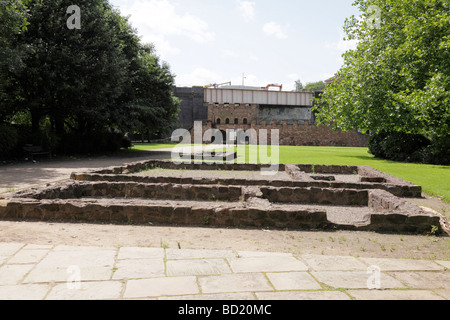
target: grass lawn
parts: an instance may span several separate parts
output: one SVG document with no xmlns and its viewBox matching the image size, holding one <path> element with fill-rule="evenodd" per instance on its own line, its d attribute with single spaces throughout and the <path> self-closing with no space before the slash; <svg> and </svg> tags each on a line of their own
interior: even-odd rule
<svg viewBox="0 0 450 320">
<path fill-rule="evenodd" d="M 403 163 L 384 160 L 376 159 L 369 153 L 367 148 L 318 147 L 304 147 L 280 146 L 280 164 L 311 164 L 334 165 L 366 165 L 391 175 L 396 176 L 410 182 L 414 183 L 423 187 L 423 191 L 429 195 L 441 197 L 445 202 L 450 203 L 450 167 L 409 163 Z M 155 145 L 143 144 L 134 146 L 138 150 L 147 150 L 163 148 L 171 148 L 175 145 Z"/>
</svg>

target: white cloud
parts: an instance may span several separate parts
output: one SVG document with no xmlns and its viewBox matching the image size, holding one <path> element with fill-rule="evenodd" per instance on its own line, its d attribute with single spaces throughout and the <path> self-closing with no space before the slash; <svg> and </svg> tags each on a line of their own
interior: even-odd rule
<svg viewBox="0 0 450 320">
<path fill-rule="evenodd" d="M 239 56 L 239 54 L 234 51 L 230 50 L 225 50 L 222 52 L 222 56 L 232 58 L 238 58 Z"/>
<path fill-rule="evenodd" d="M 192 72 L 188 74 L 184 74 L 176 77 L 176 86 L 204 86 L 210 84 L 226 82 L 222 80 L 221 76 L 214 72 L 210 70 L 203 68 L 195 68 Z"/>
<path fill-rule="evenodd" d="M 142 37 L 141 38 L 142 42 L 145 43 L 154 43 L 157 54 L 161 53 L 164 55 L 170 54 L 175 55 L 179 55 L 181 52 L 180 48 L 175 47 L 170 44 L 169 41 L 167 41 L 165 37 L 161 35 L 156 35 L 148 34 Z"/>
<path fill-rule="evenodd" d="M 325 47 L 329 49 L 333 49 L 337 51 L 338 53 L 342 54 L 349 50 L 355 50 L 359 42 L 358 40 L 344 40 L 345 36 L 341 31 L 338 41 L 330 43 L 328 42 L 325 43 Z"/>
<path fill-rule="evenodd" d="M 123 15 L 130 15 L 130 21 L 134 27 L 139 30 L 139 34 L 143 35 L 143 41 L 151 41 L 155 43 L 157 51 L 167 54 L 178 54 L 180 50 L 172 46 L 169 42 L 168 37 L 173 36 L 180 36 L 188 38 L 195 42 L 201 44 L 215 39 L 215 33 L 211 31 L 207 23 L 201 19 L 187 12 L 178 12 L 176 6 L 167 0 L 137 0 L 130 3 L 129 2 L 121 3 L 119 8 Z"/>
<path fill-rule="evenodd" d="M 244 1 L 238 1 L 237 5 L 239 10 L 241 14 L 246 20 L 251 21 L 255 19 L 256 13 L 255 11 L 256 7 L 256 2 Z"/>
<path fill-rule="evenodd" d="M 263 27 L 263 31 L 266 35 L 270 36 L 274 36 L 278 38 L 279 39 L 287 39 L 288 37 L 283 27 L 280 25 L 274 22 L 268 22 L 270 23 L 266 23 Z"/>
</svg>

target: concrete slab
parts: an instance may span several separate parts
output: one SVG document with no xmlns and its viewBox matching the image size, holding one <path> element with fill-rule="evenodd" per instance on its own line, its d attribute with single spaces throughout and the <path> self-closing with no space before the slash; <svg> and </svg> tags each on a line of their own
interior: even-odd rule
<svg viewBox="0 0 450 320">
<path fill-rule="evenodd" d="M 165 255 L 164 249 L 162 248 L 135 248 L 123 247 L 119 249 L 118 259 L 152 259 L 159 258 L 163 259 Z"/>
<path fill-rule="evenodd" d="M 329 286 L 333 288 L 356 289 L 368 289 L 371 287 L 373 278 L 376 275 L 365 272 L 353 271 L 355 272 L 341 271 L 325 271 L 323 272 L 311 272 L 312 276 L 325 285 Z M 399 281 L 388 275 L 384 274 L 380 274 L 379 283 L 381 289 L 400 288 L 404 288 L 404 285 Z"/>
<path fill-rule="evenodd" d="M 239 292 L 273 291 L 273 289 L 270 285 L 267 279 L 263 274 L 259 273 L 251 273 L 247 274 L 235 274 L 203 277 L 199 277 L 199 283 L 203 293 L 216 293 Z"/>
<path fill-rule="evenodd" d="M 255 300 L 255 296 L 250 293 L 226 293 L 222 294 L 210 294 L 192 295 L 178 296 L 166 297 L 162 297 L 157 300 L 181 300 L 206 301 L 210 300 L 221 301 L 225 300 L 226 301 L 236 301 Z"/>
<path fill-rule="evenodd" d="M 302 255 L 300 258 L 314 271 L 346 271 L 367 270 L 368 266 L 356 258 L 349 256 L 334 256 L 312 255 Z"/>
<path fill-rule="evenodd" d="M 108 281 L 104 282 L 81 282 L 79 288 L 70 289 L 66 284 L 58 284 L 52 288 L 49 294 L 46 298 L 46 300 L 96 300 L 117 299 L 121 299 L 121 294 L 123 287 L 123 283 L 116 281 Z"/>
<path fill-rule="evenodd" d="M 258 257 L 238 258 L 234 258 L 228 259 L 229 262 L 233 271 L 237 273 L 252 272 L 272 272 L 295 271 L 307 271 L 308 267 L 297 259 L 293 257 L 287 256 L 256 256 Z"/>
<path fill-rule="evenodd" d="M 28 285 L 18 285 L 4 286 L 0 286 L 0 300 L 43 300 L 50 289 L 50 286 L 47 284 L 40 285 L 34 284 Z"/>
<path fill-rule="evenodd" d="M 9 257 L 18 252 L 21 248 L 25 247 L 26 244 L 20 243 L 0 243 L 0 257 Z"/>
<path fill-rule="evenodd" d="M 48 254 L 49 250 L 50 249 L 22 249 L 8 261 L 8 264 L 33 264 L 39 262 L 42 258 Z"/>
<path fill-rule="evenodd" d="M 2 267 L 0 267 L 0 286 L 20 284 L 22 280 L 26 275 L 33 267 L 33 265 L 5 265 Z"/>
<path fill-rule="evenodd" d="M 230 268 L 224 259 L 202 259 L 200 260 L 170 260 L 166 262 L 167 272 L 167 276 L 175 276 L 198 275 L 215 275 L 232 273 Z"/>
<path fill-rule="evenodd" d="M 450 288 L 450 272 L 390 272 L 389 274 L 403 283 L 409 288 L 420 289 L 446 289 Z"/>
<path fill-rule="evenodd" d="M 288 273 L 268 273 L 266 274 L 272 284 L 276 290 L 284 291 L 283 290 L 319 290 L 323 288 L 320 285 L 312 276 L 305 272 L 290 272 Z"/>
<path fill-rule="evenodd" d="M 171 277 L 169 278 L 157 278 L 153 279 L 131 280 L 127 282 L 126 289 L 123 298 L 127 299 L 165 296 L 188 295 L 196 294 L 200 293 L 196 277 Z"/>
<path fill-rule="evenodd" d="M 431 291 L 423 290 L 385 290 L 381 291 L 377 290 L 349 290 L 348 293 L 357 300 L 413 300 L 444 300 L 443 298 Z"/>
<path fill-rule="evenodd" d="M 349 296 L 342 292 L 336 291 L 313 291 L 309 292 L 272 292 L 256 293 L 257 298 L 260 300 L 301 300 L 299 301 L 306 300 L 350 300 Z"/>
<path fill-rule="evenodd" d="M 441 265 L 447 269 L 450 269 L 450 261 L 434 261 L 437 263 L 440 265 Z"/>
<path fill-rule="evenodd" d="M 142 259 L 120 260 L 117 263 L 114 269 L 115 271 L 113 275 L 112 279 L 116 280 L 125 279 L 153 278 L 164 277 L 165 275 L 165 271 L 164 260 L 161 258 L 157 259 Z"/>
<path fill-rule="evenodd" d="M 434 292 L 445 299 L 450 300 L 450 289 L 441 289 L 437 290 L 434 290 Z"/>
<path fill-rule="evenodd" d="M 64 247 L 60 246 L 56 251 L 51 252 L 40 262 L 36 266 L 27 276 L 24 283 L 65 282 L 71 278 L 76 277 L 84 281 L 109 280 L 112 274 L 116 252 L 118 250 L 112 249 L 83 247 Z"/>
<path fill-rule="evenodd" d="M 229 258 L 236 257 L 236 254 L 231 250 L 202 250 L 186 249 L 182 250 L 172 249 L 166 249 L 166 256 L 168 260 L 178 259 L 182 260 L 187 259 L 197 259 L 220 258 Z"/>
<path fill-rule="evenodd" d="M 444 267 L 432 261 L 418 260 L 394 259 L 365 258 L 359 258 L 370 266 L 375 266 L 379 267 L 383 271 L 443 271 Z"/>
</svg>

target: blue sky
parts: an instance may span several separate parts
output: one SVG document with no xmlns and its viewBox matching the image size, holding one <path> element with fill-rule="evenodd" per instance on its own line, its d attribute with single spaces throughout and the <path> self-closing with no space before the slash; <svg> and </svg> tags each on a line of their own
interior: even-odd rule
<svg viewBox="0 0 450 320">
<path fill-rule="evenodd" d="M 324 80 L 332 76 L 342 65 L 341 54 L 355 45 L 344 41 L 343 29 L 345 18 L 358 14 L 357 8 L 352 6 L 353 0 L 279 0 L 275 1 L 262 0 L 110 0 L 111 4 L 119 8 L 123 15 L 130 15 L 130 21 L 137 30 L 143 42 L 151 42 L 155 44 L 158 55 L 171 66 L 171 70 L 176 76 L 176 85 L 182 86 L 206 85 L 210 83 L 221 83 L 231 81 L 233 85 L 242 85 L 242 74 L 245 73 L 245 85 L 254 86 L 265 86 L 271 83 L 283 84 L 285 90 L 294 90 L 294 82 L 299 79 L 304 83 Z"/>
</svg>

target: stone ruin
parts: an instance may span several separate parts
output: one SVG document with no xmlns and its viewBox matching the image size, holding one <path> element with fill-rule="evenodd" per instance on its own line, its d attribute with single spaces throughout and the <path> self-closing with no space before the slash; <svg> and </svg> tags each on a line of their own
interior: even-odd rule
<svg viewBox="0 0 450 320">
<path fill-rule="evenodd" d="M 279 172 L 272 176 L 260 176 L 260 170 L 265 166 L 260 164 L 196 163 L 177 165 L 169 161 L 152 160 L 127 164 L 122 166 L 71 174 L 70 180 L 24 191 L 4 195 L 0 200 L 0 220 L 106 223 L 149 225 L 196 226 L 250 228 L 264 228 L 298 230 L 352 230 L 407 233 L 448 232 L 450 223 L 441 215 L 425 211 L 402 198 L 418 198 L 422 196 L 421 187 L 365 166 L 295 165 L 280 165 Z"/>
</svg>

